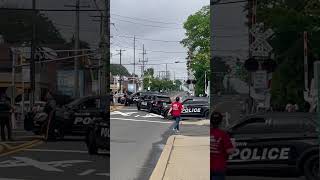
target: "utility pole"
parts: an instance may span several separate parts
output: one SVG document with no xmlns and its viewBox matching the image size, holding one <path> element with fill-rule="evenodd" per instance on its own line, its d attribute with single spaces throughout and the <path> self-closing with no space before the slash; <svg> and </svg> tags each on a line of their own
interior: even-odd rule
<svg viewBox="0 0 320 180">
<path fill-rule="evenodd" d="M 79 54 L 78 49 L 79 51 L 80 40 L 79 35 L 80 27 L 79 29 L 80 15 L 80 7 L 82 8 L 91 7 L 89 6 L 80 6 L 80 0 L 76 0 L 76 5 L 65 5 L 65 7 L 75 7 L 75 25 L 74 44 L 74 65 L 74 85 L 73 94 L 75 98 L 78 98 L 79 96 L 79 57 L 77 57 Z"/>
<path fill-rule="evenodd" d="M 167 66 L 168 64 L 166 62 L 166 71 L 165 76 L 166 74 L 165 79 L 169 80 L 168 79 L 168 73 Z"/>
<path fill-rule="evenodd" d="M 136 86 L 135 82 L 136 84 L 135 79 L 135 53 L 136 55 L 135 51 L 136 43 L 136 39 L 134 35 L 134 41 L 133 46 L 134 44 L 134 50 L 133 48 L 134 52 L 134 56 L 132 57 L 134 57 L 133 70 L 133 76 L 134 74 L 133 80 L 134 88 L 134 92 L 136 92 Z"/>
<path fill-rule="evenodd" d="M 36 45 L 35 47 L 36 35 L 36 0 L 32 0 L 32 7 L 33 11 L 32 16 L 32 34 L 31 47 L 31 51 L 30 74 L 30 88 L 31 92 L 30 103 L 30 107 L 33 107 L 35 100 L 35 53 Z"/>
<path fill-rule="evenodd" d="M 101 93 L 103 95 L 110 95 L 110 75 L 109 71 L 110 67 L 110 0 L 104 0 L 102 1 L 103 7 L 101 8 L 105 10 L 104 13 L 102 24 L 102 28 L 103 28 L 101 36 L 101 47 L 102 53 L 103 69 L 101 77 L 101 88 L 102 86 Z M 109 107 L 110 103 L 111 102 L 107 101 L 107 107 Z"/>
<path fill-rule="evenodd" d="M 75 23 L 76 21 L 75 28 L 75 39 L 74 43 L 75 52 L 75 56 L 79 55 L 78 54 L 77 50 L 79 49 L 79 12 L 80 0 L 77 0 L 76 3 L 76 16 Z M 74 62 L 74 97 L 77 98 L 79 97 L 79 78 L 78 61 L 78 57 L 75 57 Z"/>
<path fill-rule="evenodd" d="M 142 80 L 142 87 L 141 88 L 143 92 L 144 88 L 144 81 L 143 83 L 144 78 L 144 74 L 145 62 L 148 62 L 146 61 L 145 60 L 145 55 L 147 54 L 144 47 L 144 43 L 143 45 L 143 51 L 142 56 L 143 54 L 142 67 L 142 76 L 141 74 Z"/>
<path fill-rule="evenodd" d="M 122 52 L 127 50 L 119 49 L 121 50 L 116 50 L 119 51 L 120 59 L 120 66 L 122 66 Z M 122 94 L 122 76 L 120 73 L 120 91 Z"/>
</svg>

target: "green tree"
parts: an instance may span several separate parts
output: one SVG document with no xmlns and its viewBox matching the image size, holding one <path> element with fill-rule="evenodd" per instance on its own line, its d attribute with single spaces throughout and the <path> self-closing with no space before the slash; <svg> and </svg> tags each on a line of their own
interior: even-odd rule
<svg viewBox="0 0 320 180">
<path fill-rule="evenodd" d="M 184 27 L 186 31 L 186 38 L 181 41 L 184 47 L 188 48 L 189 58 L 193 61 L 190 65 L 191 70 L 194 72 L 195 78 L 197 81 L 195 86 L 196 94 L 203 94 L 205 90 L 204 88 L 205 86 L 204 76 L 205 72 L 209 75 L 210 71 L 210 13 L 210 6 L 204 6 L 203 8 L 194 14 L 190 15 L 185 23 L 184 22 Z"/>
<path fill-rule="evenodd" d="M 154 69 L 152 68 L 147 68 L 149 69 L 145 70 L 144 74 L 145 76 L 149 76 L 154 77 Z"/>
<path fill-rule="evenodd" d="M 118 64 L 110 64 L 110 71 L 112 75 L 117 75 L 126 76 L 130 76 L 130 74 L 127 69 L 123 66 Z"/>
<path fill-rule="evenodd" d="M 309 55 L 308 53 L 309 58 L 310 76 L 312 75 L 312 65 L 314 60 L 319 57 L 320 49 L 319 43 L 320 37 L 319 29 L 320 19 L 320 15 L 319 10 L 315 9 L 320 3 L 317 1 L 293 0 L 258 0 L 257 18 L 258 22 L 264 22 L 266 28 L 272 28 L 275 32 L 274 37 L 269 41 L 274 49 L 275 57 L 278 67 L 273 75 L 272 84 L 272 104 L 283 106 L 289 101 L 293 101 L 300 104 L 300 108 L 304 102 L 303 96 L 304 86 L 304 74 L 303 57 L 304 53 L 303 48 L 303 32 L 305 31 L 309 32 Z"/>
<path fill-rule="evenodd" d="M 0 34 L 3 35 L 6 42 L 11 43 L 19 43 L 30 42 L 32 35 L 32 17 L 33 11 L 22 11 L 0 10 Z M 41 44 L 64 44 L 65 41 L 60 33 L 54 25 L 52 21 L 47 17 L 43 14 L 38 11 L 35 18 L 36 24 L 36 43 Z M 15 8 L 17 6 L 13 4 L 5 4 L 1 7 Z"/>
</svg>

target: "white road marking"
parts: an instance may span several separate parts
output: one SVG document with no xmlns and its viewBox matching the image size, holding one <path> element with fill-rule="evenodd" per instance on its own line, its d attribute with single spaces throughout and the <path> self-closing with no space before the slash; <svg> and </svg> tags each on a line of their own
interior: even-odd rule
<svg viewBox="0 0 320 180">
<path fill-rule="evenodd" d="M 148 114 L 144 116 L 140 116 L 142 117 L 147 118 L 159 117 L 157 118 L 165 118 L 162 116 L 157 114 L 151 113 Z"/>
<path fill-rule="evenodd" d="M 110 115 L 119 115 L 126 116 L 130 116 L 135 113 L 139 113 L 137 112 L 128 112 L 126 113 L 118 111 L 113 111 L 115 112 L 110 112 Z"/>
<path fill-rule="evenodd" d="M 137 115 L 134 117 L 139 117 L 141 115 Z"/>
<path fill-rule="evenodd" d="M 167 124 L 171 124 L 174 122 L 170 122 L 156 121 L 145 120 L 131 119 L 117 118 L 109 118 L 112 120 L 128 121 L 139 122 L 147 122 L 154 123 Z"/>
<path fill-rule="evenodd" d="M 42 162 L 25 157 L 12 157 L 16 160 L 8 160 L 0 162 L 0 168 L 20 167 L 31 166 L 45 171 L 64 172 L 63 170 L 56 168 L 59 167 L 69 167 L 76 163 L 86 163 L 91 162 L 93 161 L 83 160 L 74 160 L 56 161 L 46 162 Z"/>
<path fill-rule="evenodd" d="M 34 160 L 29 158 L 23 157 L 13 157 L 16 159 L 26 163 L 27 164 L 35 167 L 42 170 L 47 171 L 59 172 L 63 172 L 63 170 L 55 168 L 54 166 L 51 166 L 45 163 Z"/>
<path fill-rule="evenodd" d="M 56 152 L 71 153 L 81 153 L 86 154 L 89 152 L 87 151 L 71 150 L 63 150 L 47 149 L 26 149 L 23 151 L 27 151 L 42 152 Z"/>
<path fill-rule="evenodd" d="M 88 175 L 96 171 L 95 169 L 90 169 L 88 170 L 87 170 L 77 175 L 82 176 Z"/>
<path fill-rule="evenodd" d="M 98 173 L 95 175 L 105 176 L 109 177 L 111 175 L 108 173 Z"/>
</svg>

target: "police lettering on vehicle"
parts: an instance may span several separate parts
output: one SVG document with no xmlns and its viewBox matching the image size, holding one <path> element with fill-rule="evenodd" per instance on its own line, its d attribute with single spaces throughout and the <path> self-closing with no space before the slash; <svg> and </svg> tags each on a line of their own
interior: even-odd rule
<svg viewBox="0 0 320 180">
<path fill-rule="evenodd" d="M 201 108 L 185 108 L 184 110 L 183 108 L 183 113 L 200 113 L 201 112 Z"/>
<path fill-rule="evenodd" d="M 110 136 L 110 132 L 109 128 L 101 128 L 101 136 L 104 137 L 109 137 Z"/>
<path fill-rule="evenodd" d="M 263 160 L 288 160 L 289 158 L 290 148 L 286 147 L 279 148 L 281 147 L 257 148 L 258 147 L 252 148 L 247 147 L 245 148 L 236 148 L 235 152 L 231 155 L 229 157 L 229 161 L 231 162 L 244 161 Z"/>
<path fill-rule="evenodd" d="M 76 124 L 80 124 L 81 123 L 86 125 L 89 124 L 95 120 L 95 117 L 76 117 L 74 122 L 75 126 Z"/>
</svg>

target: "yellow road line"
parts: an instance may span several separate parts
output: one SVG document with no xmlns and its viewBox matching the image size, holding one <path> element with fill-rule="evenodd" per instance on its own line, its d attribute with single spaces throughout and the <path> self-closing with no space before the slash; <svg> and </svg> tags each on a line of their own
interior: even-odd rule
<svg viewBox="0 0 320 180">
<path fill-rule="evenodd" d="M 15 147 L 14 150 L 1 154 L 0 153 L 0 157 L 3 157 L 11 154 L 16 153 L 20 151 L 22 151 L 29 148 L 39 145 L 43 143 L 43 141 L 39 140 L 34 140 L 32 141 L 31 141 L 28 143 L 23 144 Z"/>
</svg>

